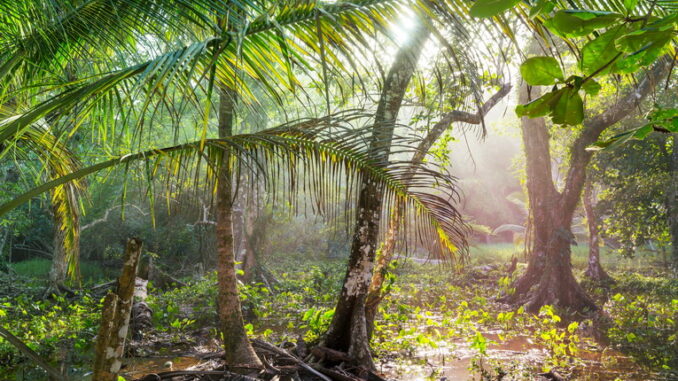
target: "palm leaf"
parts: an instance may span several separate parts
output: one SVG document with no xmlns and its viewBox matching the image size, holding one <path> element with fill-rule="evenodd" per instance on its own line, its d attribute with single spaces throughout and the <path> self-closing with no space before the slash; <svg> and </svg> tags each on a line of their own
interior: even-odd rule
<svg viewBox="0 0 678 381">
<path fill-rule="evenodd" d="M 409 221 L 414 225 L 410 239 L 416 239 L 439 256 L 452 256 L 465 251 L 465 225 L 451 202 L 456 200 L 452 177 L 422 167 L 413 177 L 410 162 L 395 162 L 386 169 L 374 162 L 366 141 L 372 127 L 358 128 L 353 124 L 370 119 L 362 112 L 347 112 L 318 119 L 308 119 L 252 134 L 243 134 L 221 139 L 210 139 L 118 156 L 91 166 L 84 167 L 38 186 L 0 206 L 0 216 L 41 194 L 100 171 L 117 167 L 128 167 L 135 163 L 142 163 L 149 182 L 157 181 L 164 177 L 179 178 L 183 176 L 190 178 L 204 172 L 207 181 L 214 182 L 220 165 L 229 165 L 234 172 L 251 171 L 254 179 L 269 185 L 285 182 L 290 186 L 281 189 L 293 204 L 301 193 L 316 206 L 315 212 L 337 214 L 329 210 L 343 204 L 337 202 L 342 196 L 349 200 L 357 197 L 356 190 L 362 176 L 368 176 L 385 187 L 385 204 L 404 203 Z M 408 141 L 396 142 L 397 152 L 404 153 L 413 145 Z M 423 189 L 433 183 L 438 184 L 435 195 Z M 224 152 L 231 156 L 225 161 Z M 277 187 L 269 187 L 274 193 Z"/>
</svg>

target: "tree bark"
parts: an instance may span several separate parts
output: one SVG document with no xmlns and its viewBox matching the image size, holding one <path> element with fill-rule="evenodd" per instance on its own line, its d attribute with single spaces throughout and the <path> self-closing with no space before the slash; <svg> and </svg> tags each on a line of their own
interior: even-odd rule
<svg viewBox="0 0 678 381">
<path fill-rule="evenodd" d="M 232 181 L 233 175 L 230 166 L 230 150 L 226 149 L 223 153 L 223 158 L 217 170 L 217 185 L 216 196 L 217 200 L 216 217 L 217 251 L 217 272 L 219 293 L 217 300 L 217 306 L 225 353 L 225 360 L 228 367 L 259 368 L 263 367 L 248 339 L 244 326 L 241 306 L 237 284 L 232 219 L 233 197 Z M 229 90 L 221 90 L 219 100 L 219 138 L 225 138 L 232 136 L 236 93 Z"/>
<path fill-rule="evenodd" d="M 390 217 L 387 234 L 378 256 L 366 300 L 366 320 L 368 336 L 371 339 L 378 306 L 386 295 L 381 291 L 387 272 L 388 267 L 394 256 L 397 237 L 400 229 L 400 218 L 403 212 L 402 206 L 398 205 Z M 510 92 L 511 85 L 505 83 L 500 90 L 495 94 L 473 114 L 457 110 L 446 113 L 439 122 L 435 124 L 420 143 L 411 160 L 411 168 L 406 182 L 414 176 L 418 166 L 422 164 L 430 149 L 445 131 L 455 122 L 462 122 L 470 124 L 482 124 L 484 115 L 488 112 Z"/>
<path fill-rule="evenodd" d="M 69 188 L 73 186 L 69 184 L 64 186 L 65 197 L 69 198 L 68 200 L 58 197 L 52 196 L 52 207 L 54 223 L 53 242 L 53 254 L 49 276 L 50 285 L 57 291 L 65 286 L 68 274 L 67 246 L 70 246 L 71 254 L 76 261 L 79 260 L 79 239 L 80 223 L 78 214 L 74 212 L 72 220 L 68 222 L 72 224 L 72 228 L 76 233 L 71 239 L 74 241 L 68 245 L 66 236 L 67 232 L 63 228 L 62 214 L 57 210 L 60 208 L 70 208 L 75 212 L 77 209 L 77 202 L 74 190 Z M 75 276 L 77 280 L 80 276 L 79 272 L 79 268 L 76 267 Z"/>
<path fill-rule="evenodd" d="M 678 133 L 672 134 L 673 143 L 673 147 L 671 165 L 671 187 L 669 190 L 670 201 L 669 216 L 669 224 L 672 242 L 672 266 L 676 269 L 678 269 Z"/>
<path fill-rule="evenodd" d="M 586 168 L 593 153 L 585 149 L 595 142 L 606 129 L 634 112 L 643 100 L 668 71 L 670 66 L 670 61 L 662 57 L 641 81 L 600 114 L 584 121 L 582 130 L 572 145 L 568 171 L 562 193 L 557 190 L 552 180 L 548 130 L 543 118 L 521 118 L 521 126 L 527 166 L 527 185 L 530 207 L 532 232 L 528 267 L 525 273 L 514 283 L 515 293 L 506 297 L 506 301 L 524 305 L 528 311 L 536 312 L 544 305 L 552 305 L 578 312 L 598 308 L 577 282 L 572 272 L 570 244 L 573 240 L 571 225 L 575 209 L 580 198 L 586 175 Z M 537 97 L 535 88 L 530 88 L 524 82 L 520 89 L 519 100 L 522 105 Z"/>
<path fill-rule="evenodd" d="M 588 239 L 589 249 L 589 253 L 588 266 L 585 275 L 590 278 L 596 281 L 609 281 L 612 279 L 603 268 L 600 262 L 600 240 L 597 215 L 596 216 L 594 202 L 593 185 L 591 180 L 587 180 L 585 184 L 584 191 L 582 199 L 587 221 L 589 235 Z"/>
<path fill-rule="evenodd" d="M 49 273 L 49 281 L 51 286 L 57 289 L 65 284 L 67 275 L 67 266 L 64 231 L 61 228 L 61 219 L 55 210 L 54 217 L 53 250 L 53 255 L 51 263 L 51 267 Z"/>
<path fill-rule="evenodd" d="M 379 231 L 379 223 L 381 216 L 383 189 L 365 175 L 360 186 L 357 217 L 346 274 L 333 319 L 324 342 L 325 347 L 347 353 L 359 365 L 370 369 L 374 368 L 369 347 L 365 313 L 365 304 L 368 290 L 371 280 Z M 414 71 L 424 45 L 431 31 L 420 22 L 412 33 L 411 40 L 400 48 L 386 78 L 375 116 L 374 128 L 370 144 L 370 149 L 375 160 L 379 165 L 387 166 L 395 125 L 404 95 Z"/>
<path fill-rule="evenodd" d="M 127 242 L 122 273 L 118 279 L 116 291 L 108 293 L 104 300 L 101 322 L 97 340 L 94 366 L 92 379 L 99 381 L 115 381 L 122 364 L 121 360 L 124 354 L 125 343 L 129 326 L 132 307 L 136 275 L 143 242 L 136 238 L 132 238 Z"/>
</svg>

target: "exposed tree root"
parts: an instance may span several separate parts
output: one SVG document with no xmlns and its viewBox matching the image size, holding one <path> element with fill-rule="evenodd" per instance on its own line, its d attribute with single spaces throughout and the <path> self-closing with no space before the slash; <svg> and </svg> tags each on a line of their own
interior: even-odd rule
<svg viewBox="0 0 678 381">
<path fill-rule="evenodd" d="M 316 362 L 310 362 L 301 359 L 301 354 L 306 352 L 305 345 L 297 344 L 291 351 L 254 338 L 251 343 L 266 369 L 227 367 L 223 365 L 223 351 L 211 353 L 181 355 L 186 357 L 193 356 L 202 360 L 212 359 L 212 361 L 184 370 L 174 370 L 150 374 L 137 379 L 137 381 L 160 381 L 164 380 L 183 381 L 214 380 L 253 381 L 268 381 L 279 378 L 303 381 L 385 381 L 382 377 L 367 368 L 353 365 L 355 361 L 346 353 L 319 346 L 312 349 L 312 356 L 320 360 Z M 329 367 L 328 363 L 335 364 Z"/>
</svg>

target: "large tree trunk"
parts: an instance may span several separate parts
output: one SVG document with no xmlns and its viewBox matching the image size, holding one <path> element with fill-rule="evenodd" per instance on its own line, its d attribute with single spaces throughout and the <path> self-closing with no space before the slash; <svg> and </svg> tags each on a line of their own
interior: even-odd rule
<svg viewBox="0 0 678 381">
<path fill-rule="evenodd" d="M 365 314 L 366 297 L 371 280 L 379 231 L 383 193 L 383 189 L 366 176 L 361 182 L 358 206 L 358 213 L 345 280 L 339 297 L 334 316 L 324 343 L 326 347 L 348 353 L 357 364 L 371 369 L 374 368 L 369 347 Z M 384 84 L 375 117 L 374 129 L 370 145 L 375 161 L 380 165 L 387 166 L 394 128 L 404 95 L 414 71 L 422 49 L 431 32 L 420 22 L 412 33 L 411 40 L 399 50 Z"/>
<path fill-rule="evenodd" d="M 530 228 L 530 257 L 526 273 L 515 284 L 515 293 L 509 296 L 510 301 L 525 305 L 527 310 L 535 312 L 542 306 L 547 304 L 571 308 L 578 311 L 588 308 L 595 309 L 595 304 L 576 281 L 572 272 L 570 246 L 573 240 L 571 229 L 572 218 L 576 204 L 565 203 L 552 180 L 549 133 L 544 119 L 522 117 L 521 122 L 522 136 L 526 158 L 527 188 L 531 215 Z M 522 105 L 537 97 L 535 89 L 523 84 L 520 89 L 519 100 Z"/>
<path fill-rule="evenodd" d="M 216 199 L 217 197 L 216 222 L 217 246 L 217 271 L 219 291 L 217 305 L 221 331 L 223 336 L 226 366 L 249 368 L 262 368 L 262 364 L 255 352 L 248 339 L 244 325 L 237 283 L 232 222 L 232 209 L 233 205 L 232 182 L 233 175 L 229 163 L 230 152 L 228 150 L 223 153 L 223 160 L 218 169 Z M 232 135 L 235 101 L 236 93 L 223 89 L 220 93 L 219 110 L 219 138 L 225 138 Z"/>
<path fill-rule="evenodd" d="M 142 243 L 139 239 L 133 238 L 127 241 L 122 272 L 117 282 L 116 292 L 109 292 L 104 299 L 102 315 L 96 346 L 95 360 L 92 379 L 99 381 L 115 381 L 122 364 L 121 360 L 124 354 L 125 343 L 130 322 L 137 269 L 141 252 Z"/>
<path fill-rule="evenodd" d="M 670 64 L 669 59 L 660 59 L 641 81 L 602 113 L 584 121 L 582 130 L 572 145 L 568 171 L 562 193 L 556 189 L 551 176 L 549 136 L 544 118 L 521 118 L 521 126 L 527 166 L 527 185 L 531 216 L 530 257 L 527 270 L 514 284 L 515 293 L 506 297 L 507 301 L 525 305 L 527 310 L 535 312 L 542 306 L 547 304 L 569 309 L 574 312 L 597 308 L 594 303 L 577 282 L 572 273 L 570 245 L 573 239 L 571 225 L 574 212 L 580 198 L 586 175 L 586 168 L 593 153 L 585 149 L 598 139 L 603 131 L 632 113 L 668 71 Z M 523 84 L 520 89 L 519 100 L 523 105 L 538 97 L 536 89 Z"/>
<path fill-rule="evenodd" d="M 671 167 L 671 187 L 669 190 L 670 201 L 669 216 L 669 225 L 671 233 L 672 243 L 672 257 L 673 267 L 678 271 L 678 133 L 674 133 L 672 136 L 673 140 L 673 147 Z"/>
<path fill-rule="evenodd" d="M 609 281 L 612 279 L 603 268 L 600 262 L 600 240 L 597 215 L 596 215 L 594 207 L 593 181 L 587 180 L 585 184 L 583 198 L 582 199 L 587 221 L 589 235 L 588 239 L 589 247 L 589 253 L 588 266 L 585 275 L 590 278 L 597 281 Z"/>
</svg>

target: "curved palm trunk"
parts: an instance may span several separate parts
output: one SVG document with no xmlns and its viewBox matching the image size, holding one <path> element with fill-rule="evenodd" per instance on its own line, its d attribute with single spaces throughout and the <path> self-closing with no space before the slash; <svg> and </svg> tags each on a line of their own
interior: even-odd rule
<svg viewBox="0 0 678 381">
<path fill-rule="evenodd" d="M 382 188 L 368 178 L 363 178 L 360 188 L 357 219 L 353 237 L 347 271 L 332 321 L 324 343 L 326 347 L 347 353 L 359 365 L 372 369 L 374 368 L 370 351 L 365 312 L 365 303 L 372 276 L 379 231 L 383 193 Z M 374 130 L 370 144 L 375 160 L 382 165 L 387 165 L 395 125 L 404 95 L 414 71 L 423 47 L 430 34 L 430 30 L 419 23 L 413 32 L 410 42 L 400 48 L 390 69 L 382 90 L 381 96 L 375 116 Z"/>
<path fill-rule="evenodd" d="M 589 234 L 589 253 L 588 266 L 585 275 L 590 278 L 597 281 L 609 281 L 612 279 L 603 268 L 600 262 L 600 241 L 597 217 L 595 213 L 593 198 L 593 185 L 591 181 L 587 181 L 584 188 L 584 192 L 582 200 L 586 215 Z"/>
<path fill-rule="evenodd" d="M 570 245 L 573 239 L 571 228 L 573 215 L 580 198 L 586 177 L 586 168 L 593 153 L 585 149 L 599 139 L 601 133 L 636 110 L 638 105 L 651 91 L 662 77 L 666 75 L 671 65 L 669 59 L 660 59 L 652 69 L 638 85 L 632 88 L 614 104 L 598 115 L 584 121 L 582 130 L 572 145 L 568 171 L 562 193 L 556 189 L 551 176 L 551 171 L 548 129 L 543 118 L 521 118 L 521 126 L 527 166 L 527 183 L 532 231 L 531 254 L 526 272 L 514 283 L 515 293 L 506 297 L 507 301 L 525 305 L 527 310 L 536 312 L 544 305 L 554 305 L 575 312 L 598 308 L 577 282 L 572 272 Z M 522 105 L 535 98 L 536 89 L 523 84 L 520 89 L 519 100 Z"/>
<path fill-rule="evenodd" d="M 217 270 L 219 294 L 217 300 L 217 305 L 221 331 L 223 336 L 226 366 L 259 368 L 263 367 L 248 339 L 244 326 L 241 305 L 237 286 L 232 219 L 233 196 L 232 191 L 232 172 L 229 166 L 230 151 L 225 151 L 223 160 L 218 170 L 216 196 L 217 200 L 216 219 L 217 249 Z M 219 106 L 219 137 L 224 138 L 232 135 L 232 130 L 235 100 L 235 94 L 230 91 L 221 91 Z"/>
<path fill-rule="evenodd" d="M 381 302 L 386 295 L 382 291 L 383 284 L 388 270 L 388 266 L 391 262 L 395 252 L 396 240 L 400 230 L 402 212 L 402 206 L 398 205 L 391 215 L 385 240 L 379 252 L 367 297 L 365 310 L 368 336 L 371 339 L 378 307 Z M 433 127 L 421 142 L 411 160 L 411 167 L 408 178 L 412 178 L 415 174 L 417 168 L 423 161 L 432 146 L 449 127 L 455 122 L 464 122 L 470 124 L 482 124 L 484 115 L 488 112 L 508 94 L 511 88 L 510 84 L 504 84 L 502 88 L 482 105 L 475 114 L 455 110 L 445 114 Z"/>
</svg>

